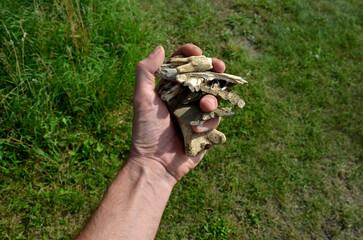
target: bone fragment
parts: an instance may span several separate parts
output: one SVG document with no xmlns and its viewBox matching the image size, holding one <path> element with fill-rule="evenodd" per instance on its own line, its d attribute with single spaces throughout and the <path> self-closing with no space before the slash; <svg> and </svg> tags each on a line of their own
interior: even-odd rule
<svg viewBox="0 0 363 240">
<path fill-rule="evenodd" d="M 217 130 L 211 130 L 207 132 L 201 133 L 195 133 L 191 127 L 191 126 L 187 125 L 180 121 L 178 121 L 183 134 L 185 149 L 186 154 L 189 156 L 195 156 L 199 153 L 204 150 L 206 150 L 217 144 L 221 144 L 225 142 L 227 140 L 226 139 L 225 135 L 221 132 Z"/>
<path fill-rule="evenodd" d="M 202 92 L 201 91 L 199 92 L 194 92 L 186 91 L 186 94 L 182 95 L 184 96 L 179 98 L 179 102 L 184 105 L 197 101 L 199 101 L 203 96 Z"/>
<path fill-rule="evenodd" d="M 226 85 L 231 86 L 238 84 L 247 84 L 248 82 L 240 77 L 238 76 L 233 75 L 224 73 L 208 72 L 195 72 L 191 73 L 187 73 L 181 74 L 176 75 L 176 81 L 180 83 L 184 83 L 190 81 L 190 79 L 196 79 L 194 78 L 200 79 L 204 79 L 204 82 L 207 83 L 214 80 L 222 80 L 226 82 Z"/>
<path fill-rule="evenodd" d="M 219 97 L 223 99 L 240 108 L 242 108 L 245 106 L 245 102 L 240 98 L 238 94 L 237 94 L 231 90 L 227 89 L 222 89 L 217 87 L 213 87 L 207 86 L 203 85 L 205 86 L 201 86 L 201 91 L 211 94 L 217 97 Z"/>
<path fill-rule="evenodd" d="M 232 116 L 234 113 L 232 109 L 233 108 L 228 107 L 222 108 L 217 108 L 216 110 L 209 112 L 204 112 L 200 109 L 199 104 L 200 103 L 194 103 L 190 104 L 184 105 L 179 105 L 173 112 L 177 119 L 187 125 L 198 125 L 202 124 L 206 121 L 215 118 L 225 116 Z"/>
<path fill-rule="evenodd" d="M 170 86 L 173 84 L 169 83 L 161 90 L 161 92 L 160 96 L 163 101 L 169 102 L 172 98 L 176 97 L 180 92 L 181 94 L 182 89 L 180 85 L 175 84 L 174 86 Z"/>
<path fill-rule="evenodd" d="M 203 56 L 198 56 L 182 57 L 178 56 L 171 58 L 169 62 L 173 65 L 179 67 L 176 67 L 177 72 L 180 73 L 196 72 L 200 71 L 200 72 L 209 70 L 213 68 L 212 59 L 202 55 Z"/>
<path fill-rule="evenodd" d="M 161 79 L 173 81 L 176 81 L 176 77 L 178 74 L 178 73 L 175 67 L 170 64 L 163 64 L 155 73 L 154 75 L 159 78 Z"/>
</svg>

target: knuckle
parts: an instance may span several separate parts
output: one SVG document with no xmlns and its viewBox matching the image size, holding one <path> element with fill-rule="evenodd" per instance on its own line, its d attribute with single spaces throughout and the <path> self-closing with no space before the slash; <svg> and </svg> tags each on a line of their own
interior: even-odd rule
<svg viewBox="0 0 363 240">
<path fill-rule="evenodd" d="M 145 62 L 146 61 L 142 60 L 140 61 L 136 64 L 136 70 L 141 70 L 145 69 L 145 65 L 146 67 Z"/>
</svg>

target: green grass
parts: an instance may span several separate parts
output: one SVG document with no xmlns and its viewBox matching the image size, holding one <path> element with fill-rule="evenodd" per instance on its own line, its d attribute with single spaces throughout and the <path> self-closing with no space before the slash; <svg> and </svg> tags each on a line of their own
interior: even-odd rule
<svg viewBox="0 0 363 240">
<path fill-rule="evenodd" d="M 135 64 L 144 57 L 157 45 L 162 44 L 169 55 L 182 44 L 192 42 L 200 46 L 206 55 L 223 59 L 227 66 L 226 72 L 242 76 L 249 81 L 249 85 L 234 88 L 246 102 L 244 110 L 236 110 L 235 116 L 223 119 L 220 129 L 228 136 L 226 143 L 211 150 L 197 169 L 187 175 L 174 189 L 159 228 L 157 239 L 308 239 L 312 238 L 345 239 L 359 238 L 363 230 L 362 180 L 363 142 L 362 27 L 362 4 L 356 0 L 312 1 L 294 0 L 278 1 L 256 0 L 202 1 L 116 1 L 16 1 L 4 0 L 0 5 L 0 238 L 10 239 L 71 238 L 75 235 L 95 208 L 127 155 L 131 142 L 132 100 Z"/>
</svg>

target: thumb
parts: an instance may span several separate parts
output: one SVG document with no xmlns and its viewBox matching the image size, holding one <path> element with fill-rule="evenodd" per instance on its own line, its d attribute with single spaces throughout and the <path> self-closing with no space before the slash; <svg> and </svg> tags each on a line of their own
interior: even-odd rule
<svg viewBox="0 0 363 240">
<path fill-rule="evenodd" d="M 164 60 L 165 56 L 165 52 L 162 46 L 158 46 L 146 58 L 139 62 L 136 66 L 136 82 L 135 91 L 137 92 L 141 91 L 146 88 L 147 90 L 152 89 L 150 90 L 154 90 L 155 86 L 155 79 L 154 75 L 153 75 L 156 71 L 162 64 Z"/>
</svg>

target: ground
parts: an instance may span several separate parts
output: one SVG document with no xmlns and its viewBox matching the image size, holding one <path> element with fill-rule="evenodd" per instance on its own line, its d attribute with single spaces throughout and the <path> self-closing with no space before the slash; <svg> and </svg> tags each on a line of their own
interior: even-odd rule
<svg viewBox="0 0 363 240">
<path fill-rule="evenodd" d="M 234 88 L 247 104 L 242 110 L 236 109 L 234 117 L 224 118 L 219 129 L 226 134 L 227 142 L 211 150 L 199 166 L 180 181 L 175 187 L 160 224 L 156 239 L 357 239 L 362 236 L 363 217 L 362 185 L 363 133 L 362 40 L 362 2 L 353 0 L 311 1 L 295 0 L 273 1 L 263 0 L 191 1 L 97 1 L 4 1 L 0 4 L 0 65 L 0 238 L 8 239 L 73 238 L 100 201 L 108 186 L 125 159 L 131 144 L 132 100 L 135 64 L 144 57 L 157 45 L 163 45 L 168 56 L 182 44 L 191 42 L 201 47 L 206 55 L 220 58 L 226 62 L 226 72 L 241 76 L 250 83 L 246 86 L 238 86 Z M 224 107 L 230 104 L 221 102 Z"/>
</svg>

